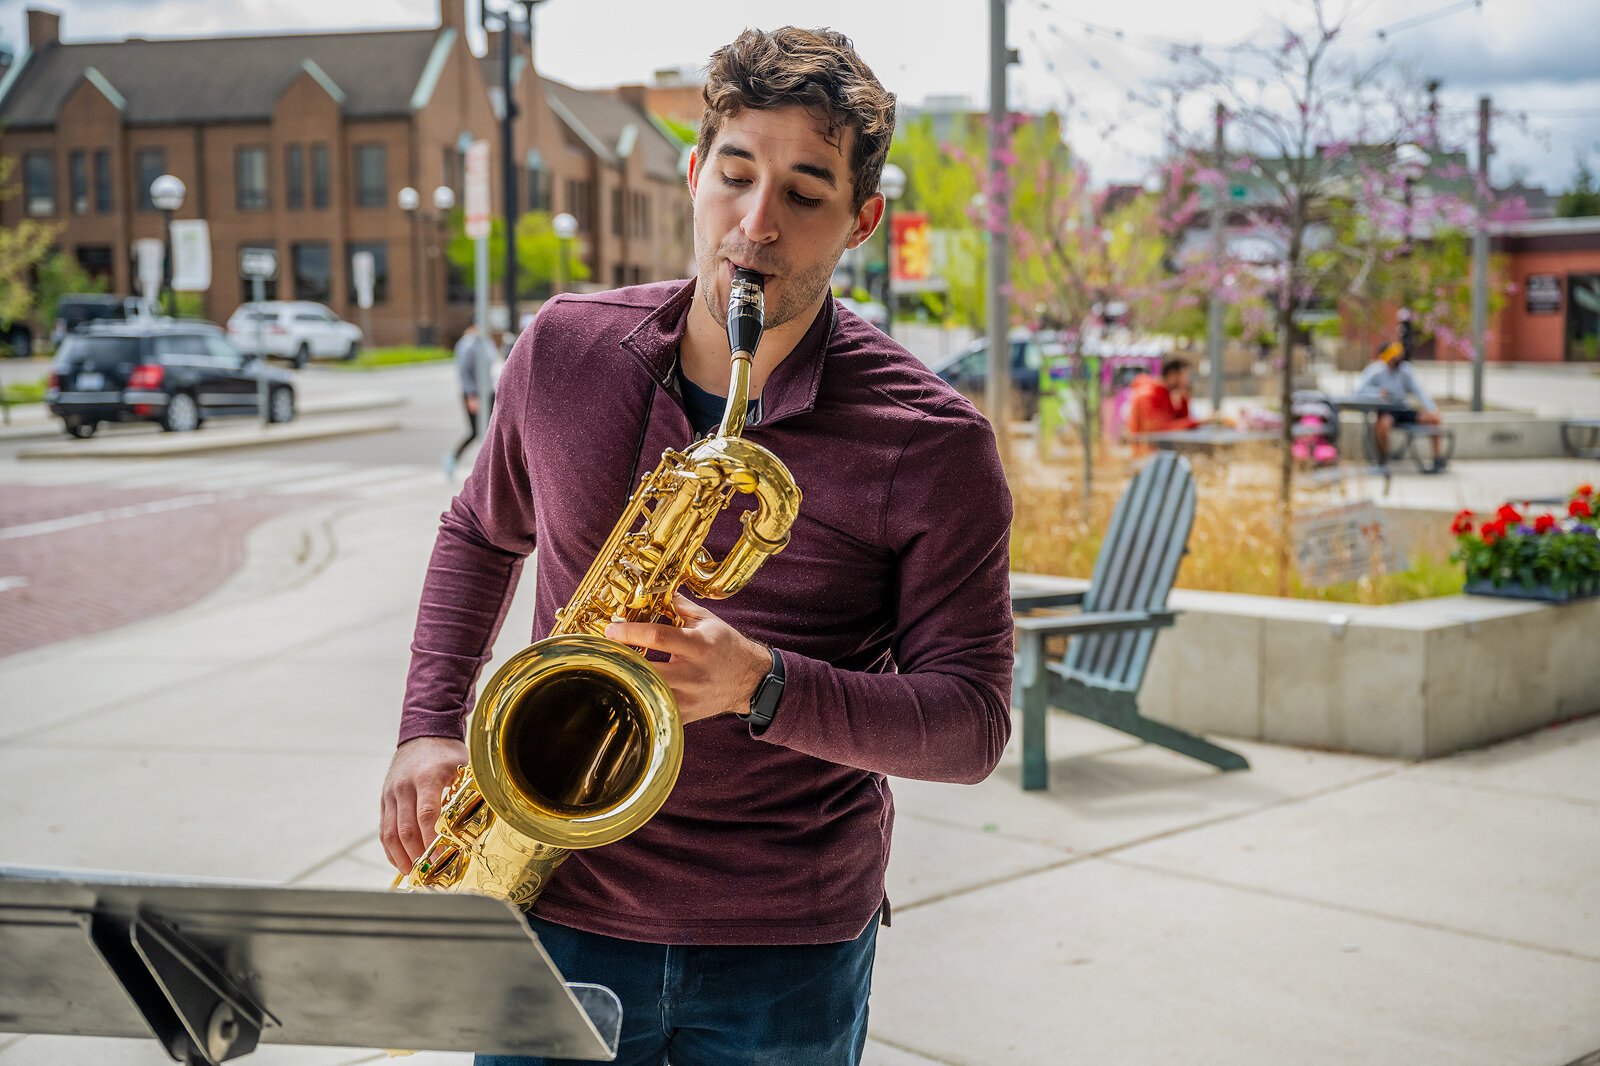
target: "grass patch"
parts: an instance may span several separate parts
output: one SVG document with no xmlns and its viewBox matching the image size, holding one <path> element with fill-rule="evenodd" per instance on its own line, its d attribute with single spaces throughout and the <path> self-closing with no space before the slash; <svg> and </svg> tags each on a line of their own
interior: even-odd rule
<svg viewBox="0 0 1600 1066">
<path fill-rule="evenodd" d="M 0 395 L 0 402 L 10 405 L 38 403 L 43 402 L 47 385 L 47 379 L 42 377 L 35 382 L 13 382 L 5 384 Z"/>
<path fill-rule="evenodd" d="M 369 370 L 449 360 L 453 358 L 452 350 L 440 347 L 422 346 L 397 346 L 393 347 L 362 349 L 354 360 L 326 364 L 345 370 Z"/>
<path fill-rule="evenodd" d="M 1279 595 L 1279 568 L 1284 540 L 1278 491 L 1277 449 L 1266 444 L 1256 449 L 1240 449 L 1226 462 L 1201 458 L 1194 461 L 1197 495 L 1195 520 L 1175 584 L 1182 588 L 1262 595 Z M 1015 508 L 1011 545 L 1014 570 L 1086 578 L 1091 576 L 1103 536 L 1117 502 L 1138 466 L 1130 457 L 1114 455 L 1095 464 L 1092 493 L 1086 505 L 1081 488 L 1081 458 L 1069 456 L 1060 463 L 1018 458 L 1008 468 Z M 1413 550 L 1407 570 L 1392 574 L 1373 573 L 1356 581 L 1320 588 L 1307 587 L 1294 572 L 1289 575 L 1288 590 L 1292 598 L 1378 605 L 1457 594 L 1465 583 L 1461 568 L 1448 560 L 1448 550 L 1435 554 Z M 1299 489 L 1295 501 L 1296 509 L 1314 509 L 1346 501 L 1336 489 Z"/>
</svg>

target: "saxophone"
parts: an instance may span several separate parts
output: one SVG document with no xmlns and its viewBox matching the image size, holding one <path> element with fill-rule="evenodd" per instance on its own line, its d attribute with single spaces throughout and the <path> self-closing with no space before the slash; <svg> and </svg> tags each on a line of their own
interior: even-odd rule
<svg viewBox="0 0 1600 1066">
<path fill-rule="evenodd" d="M 727 324 L 732 360 L 728 400 L 718 431 L 683 452 L 669 450 L 641 484 L 547 638 L 525 647 L 499 668 L 479 696 L 468 729 L 469 761 L 443 793 L 436 838 L 396 886 L 479 892 L 528 908 L 570 851 L 616 842 L 649 820 L 669 796 L 681 764 L 684 738 L 674 695 L 641 653 L 603 636 L 611 621 L 682 622 L 671 601 L 680 584 L 701 598 L 725 598 L 745 587 L 765 560 L 784 548 L 802 496 L 785 465 L 767 449 L 743 439 L 751 364 L 763 329 L 762 277 L 736 268 L 731 285 Z M 757 505 L 742 516 L 743 534 L 721 561 L 712 559 L 703 546 L 714 521 L 737 493 L 752 494 Z"/>
</svg>

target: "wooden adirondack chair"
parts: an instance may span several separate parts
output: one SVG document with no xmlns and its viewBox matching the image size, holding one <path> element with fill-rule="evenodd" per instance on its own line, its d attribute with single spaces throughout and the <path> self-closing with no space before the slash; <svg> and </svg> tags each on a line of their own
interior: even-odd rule
<svg viewBox="0 0 1600 1066">
<path fill-rule="evenodd" d="M 1188 461 L 1170 452 L 1159 452 L 1137 474 L 1117 504 L 1097 560 L 1089 588 L 1081 593 L 1032 594 L 1014 589 L 1018 653 L 1017 678 L 1023 721 L 1023 788 L 1047 788 L 1046 718 L 1050 706 L 1083 716 L 1228 771 L 1249 768 L 1245 757 L 1177 728 L 1141 716 L 1137 700 L 1158 628 L 1172 625 L 1176 614 L 1165 606 L 1195 517 L 1195 486 Z M 1063 662 L 1045 662 L 1045 639 L 1057 635 L 1072 636 Z M 1081 605 L 1081 613 L 1024 616 L 1021 608 Z"/>
</svg>

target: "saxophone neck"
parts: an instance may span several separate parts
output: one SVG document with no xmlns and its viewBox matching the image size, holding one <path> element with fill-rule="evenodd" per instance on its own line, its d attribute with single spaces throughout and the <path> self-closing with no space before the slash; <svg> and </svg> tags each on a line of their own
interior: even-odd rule
<svg viewBox="0 0 1600 1066">
<path fill-rule="evenodd" d="M 747 418 L 749 387 L 753 358 L 750 352 L 734 352 L 732 360 L 727 401 L 717 435 L 724 438 L 739 437 L 742 433 Z"/>
</svg>

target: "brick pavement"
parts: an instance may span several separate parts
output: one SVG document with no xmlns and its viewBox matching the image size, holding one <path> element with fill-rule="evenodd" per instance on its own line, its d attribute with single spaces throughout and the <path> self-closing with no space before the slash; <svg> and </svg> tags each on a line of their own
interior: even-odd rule
<svg viewBox="0 0 1600 1066">
<path fill-rule="evenodd" d="M 247 495 L 239 491 L 200 492 L 179 487 L 123 488 L 101 485 L 39 486 L 0 485 L 0 658 L 163 614 L 195 603 L 223 583 L 242 563 L 247 535 L 261 522 L 310 497 Z M 59 527 L 37 525 L 56 521 Z"/>
</svg>

